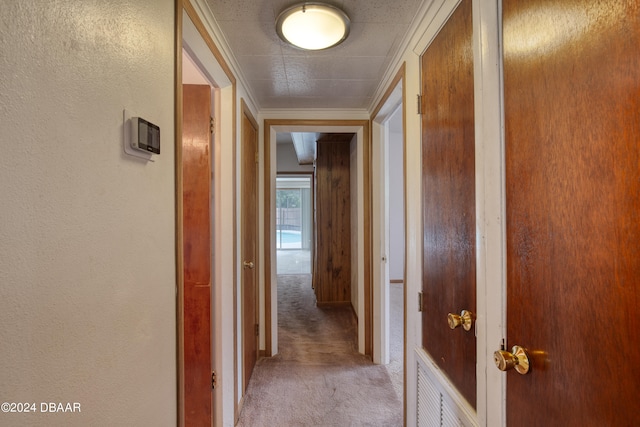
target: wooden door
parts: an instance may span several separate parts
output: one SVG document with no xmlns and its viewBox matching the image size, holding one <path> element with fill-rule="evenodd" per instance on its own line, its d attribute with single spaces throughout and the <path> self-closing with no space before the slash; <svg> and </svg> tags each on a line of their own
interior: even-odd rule
<svg viewBox="0 0 640 427">
<path fill-rule="evenodd" d="M 242 300 L 243 365 L 243 378 L 244 390 L 246 390 L 258 356 L 258 318 L 257 314 L 258 306 L 257 277 L 257 243 L 258 227 L 257 223 L 258 195 L 257 190 L 258 186 L 257 177 L 258 126 L 243 101 L 243 112 L 241 122 L 241 160 L 242 164 L 241 195 L 241 205 L 242 219 L 241 232 L 242 240 L 241 249 L 243 266 L 241 278 Z"/>
<path fill-rule="evenodd" d="M 473 77 L 471 0 L 463 0 L 422 57 L 422 91 L 423 101 L 422 134 L 423 286 L 422 345 L 470 404 L 476 406 L 476 345 L 474 329 L 466 331 L 461 327 L 451 331 L 448 324 L 448 314 L 460 315 L 463 309 L 476 313 L 475 273 L 475 173 Z"/>
<path fill-rule="evenodd" d="M 212 425 L 212 389 L 211 385 L 212 365 L 211 292 L 211 229 L 210 225 L 211 187 L 211 133 L 210 128 L 211 106 L 211 88 L 207 85 L 183 85 L 182 162 L 183 223 L 184 285 L 183 291 L 184 383 L 184 425 Z"/>
<path fill-rule="evenodd" d="M 605 1 L 583 0 L 503 0 L 507 210 L 507 349 L 516 344 L 528 348 L 533 367 L 527 375 L 507 374 L 507 425 L 618 426 L 638 425 L 640 417 L 640 330 L 636 319 L 640 308 L 640 3 L 635 0 Z"/>
</svg>

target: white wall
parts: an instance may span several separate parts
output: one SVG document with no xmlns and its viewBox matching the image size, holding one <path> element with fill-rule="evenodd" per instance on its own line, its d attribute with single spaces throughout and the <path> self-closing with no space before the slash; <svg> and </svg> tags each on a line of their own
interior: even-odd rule
<svg viewBox="0 0 640 427">
<path fill-rule="evenodd" d="M 389 252 L 388 256 L 389 264 L 389 276 L 390 280 L 402 280 L 404 276 L 404 246 L 405 242 L 404 231 L 404 181 L 403 165 L 404 159 L 403 136 L 402 132 L 389 132 L 388 166 L 389 190 L 388 192 L 389 204 Z M 402 121 L 400 108 L 392 117 L 397 117 Z"/>
<path fill-rule="evenodd" d="M 313 173 L 313 165 L 299 165 L 295 149 L 292 143 L 283 143 L 281 144 L 276 144 L 277 156 L 277 173 L 286 172 L 302 172 Z"/>
<path fill-rule="evenodd" d="M 0 31 L 0 119 L 2 126 L 0 141 L 0 327 L 0 400 L 10 402 L 35 402 L 39 412 L 41 402 L 80 402 L 81 413 L 57 414 L 44 413 L 26 414 L 0 413 L 0 425 L 102 425 L 117 426 L 174 425 L 176 416 L 174 172 L 174 2 L 170 0 L 97 0 L 47 2 L 0 0 L 2 12 Z M 161 126 L 161 154 L 154 163 L 144 163 L 122 153 L 122 127 L 124 107 Z"/>
</svg>

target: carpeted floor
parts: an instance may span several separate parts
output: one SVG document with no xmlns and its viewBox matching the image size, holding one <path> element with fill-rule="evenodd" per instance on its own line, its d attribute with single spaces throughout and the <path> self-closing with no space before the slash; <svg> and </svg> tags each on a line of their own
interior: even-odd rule
<svg viewBox="0 0 640 427">
<path fill-rule="evenodd" d="M 351 308 L 317 308 L 309 275 L 282 275 L 278 277 L 279 343 L 279 354 L 271 358 L 265 358 L 258 361 L 249 385 L 238 423 L 241 427 L 292 426 L 399 426 L 403 424 L 402 406 L 385 366 L 375 365 L 356 351 L 356 323 Z"/>
<path fill-rule="evenodd" d="M 403 283 L 389 283 L 390 323 L 390 361 L 386 366 L 392 381 L 395 391 L 402 402 L 404 393 L 403 389 L 404 375 L 404 287 Z"/>
</svg>

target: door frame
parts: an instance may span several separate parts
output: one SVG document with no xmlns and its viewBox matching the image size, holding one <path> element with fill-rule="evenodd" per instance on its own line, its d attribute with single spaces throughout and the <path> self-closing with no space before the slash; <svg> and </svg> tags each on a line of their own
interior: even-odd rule
<svg viewBox="0 0 640 427">
<path fill-rule="evenodd" d="M 184 259 L 182 227 L 182 179 L 180 168 L 182 161 L 182 54 L 183 47 L 216 87 L 214 100 L 216 117 L 215 136 L 212 148 L 213 183 L 212 188 L 212 279 L 212 323 L 213 367 L 219 378 L 223 376 L 233 377 L 233 381 L 223 381 L 214 391 L 214 425 L 234 424 L 238 409 L 237 329 L 237 265 L 236 177 L 236 79 L 200 17 L 207 15 L 198 4 L 194 5 L 188 0 L 175 0 L 175 7 L 175 145 L 175 199 L 176 268 L 177 408 L 177 426 L 184 426 L 184 335 L 183 291 L 184 281 L 183 271 Z M 230 204 L 234 209 L 222 209 Z M 221 286 L 231 282 L 234 286 Z"/>
<path fill-rule="evenodd" d="M 371 157 L 372 169 L 372 183 L 372 232 L 373 246 L 372 250 L 373 264 L 373 292 L 376 298 L 373 308 L 374 321 L 373 326 L 373 362 L 385 364 L 389 361 L 388 318 L 388 295 L 383 285 L 389 280 L 388 263 L 381 258 L 388 257 L 388 225 L 389 221 L 387 201 L 388 185 L 388 162 L 386 156 L 389 149 L 386 121 L 401 107 L 403 134 L 403 175 L 404 175 L 406 134 L 405 115 L 405 64 L 403 63 L 388 88 L 372 115 L 372 153 Z M 403 283 L 406 282 L 406 265 L 403 272 Z M 403 190 L 406 185 L 406 175 L 403 179 Z"/>
<path fill-rule="evenodd" d="M 389 244 L 388 187 L 388 156 L 389 147 L 387 120 L 401 108 L 403 160 L 403 200 L 404 234 L 407 235 L 406 206 L 406 153 L 406 63 L 403 62 L 372 114 L 372 152 L 371 159 L 372 176 L 379 179 L 372 178 L 372 231 L 373 246 L 372 251 L 373 279 L 373 294 L 377 297 L 373 305 L 373 363 L 389 363 L 389 295 L 386 291 L 386 283 L 389 279 L 389 264 L 381 258 L 388 257 Z M 406 378 L 407 346 L 407 296 L 406 263 L 407 239 L 405 238 L 403 261 L 403 362 L 404 377 Z M 404 418 L 406 421 L 407 402 L 406 397 L 403 401 Z M 404 395 L 406 396 L 406 381 L 403 380 Z M 375 267 L 380 260 L 380 268 Z M 378 232 L 383 235 L 378 238 Z M 383 233 L 375 230 L 384 230 Z"/>
<path fill-rule="evenodd" d="M 476 320 L 477 352 L 477 420 L 480 425 L 506 426 L 506 377 L 494 365 L 493 354 L 504 342 L 506 334 L 506 200 L 503 84 L 502 61 L 502 12 L 500 0 L 486 1 L 472 0 L 474 81 L 476 174 L 476 304 L 478 316 Z"/>
<path fill-rule="evenodd" d="M 259 140 L 259 125 L 242 97 L 241 99 L 241 113 L 243 117 L 241 121 L 241 143 L 245 144 L 245 117 L 254 130 L 255 138 L 253 142 L 255 146 L 254 159 L 254 198 L 255 211 L 249 220 L 254 222 L 256 235 L 248 238 L 254 239 L 254 248 L 253 259 L 248 261 L 254 262 L 252 267 L 245 267 L 245 246 L 248 239 L 243 235 L 245 226 L 246 213 L 244 201 L 247 194 L 244 190 L 245 171 L 241 169 L 241 214 L 242 220 L 240 237 L 242 241 L 240 250 L 243 264 L 240 283 L 241 307 L 241 328 L 243 332 L 242 343 L 242 379 L 243 389 L 241 393 L 244 397 L 250 379 L 246 367 L 246 358 L 251 356 L 245 347 L 249 337 L 245 337 L 247 314 L 252 311 L 255 322 L 259 325 L 259 286 L 258 273 L 260 264 L 259 259 L 259 245 L 260 241 L 258 232 L 259 226 L 259 177 L 258 162 Z M 254 307 L 245 307 L 246 287 L 246 275 L 249 270 L 253 276 L 254 296 Z M 259 337 L 257 333 L 254 337 L 255 343 L 255 362 L 259 357 Z M 246 163 L 246 157 L 245 147 L 240 148 L 242 168 Z M 255 366 L 254 362 L 251 372 Z"/>
<path fill-rule="evenodd" d="M 264 219 L 263 223 L 264 247 L 264 280 L 263 293 L 264 299 L 261 303 L 261 320 L 265 323 L 264 336 L 265 356 L 272 356 L 278 353 L 277 324 L 277 305 L 275 230 L 275 218 L 273 214 L 275 207 L 276 153 L 276 132 L 285 132 L 357 133 L 358 165 L 358 176 L 362 181 L 362 194 L 358 201 L 358 206 L 362 208 L 362 224 L 357 224 L 359 246 L 358 261 L 358 351 L 368 356 L 372 355 L 371 250 L 371 207 L 370 130 L 370 120 L 265 119 L 263 148 L 264 164 Z"/>
<path fill-rule="evenodd" d="M 478 391 L 476 421 L 478 425 L 506 426 L 506 380 L 494 366 L 493 352 L 499 348 L 506 334 L 506 222 L 504 143 L 504 119 L 502 83 L 502 13 L 500 0 L 473 0 L 472 4 L 476 162 L 476 298 L 477 370 L 476 374 Z M 435 0 L 425 12 L 418 34 L 422 34 L 410 44 L 412 52 L 408 84 L 419 94 L 420 88 L 416 85 L 420 75 L 419 57 L 428 47 L 457 5 L 458 1 Z M 407 342 L 408 348 L 406 374 L 407 425 L 416 424 L 417 394 L 417 378 L 416 361 L 421 360 L 426 366 L 431 363 L 425 353 L 418 349 L 421 330 L 417 311 L 410 306 L 407 315 Z M 408 201 L 407 208 L 408 231 L 422 235 L 422 227 L 416 220 L 421 214 L 415 202 Z M 409 279 L 407 286 L 409 302 L 416 297 L 419 282 L 416 268 L 408 262 L 406 275 Z M 407 257 L 411 260 L 421 259 L 422 242 L 407 234 Z M 420 178 L 420 168 L 411 160 L 406 171 L 410 182 Z M 410 143 L 407 160 L 420 156 L 420 148 Z M 452 392 L 447 386 L 447 379 L 434 374 L 447 393 Z M 413 134 L 420 135 L 420 127 L 411 119 Z M 421 192 L 412 187 L 408 193 L 421 197 Z"/>
</svg>

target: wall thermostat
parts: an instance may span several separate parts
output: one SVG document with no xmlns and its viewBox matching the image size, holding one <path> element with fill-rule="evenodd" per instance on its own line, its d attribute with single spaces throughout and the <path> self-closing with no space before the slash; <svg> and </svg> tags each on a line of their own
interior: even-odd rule
<svg viewBox="0 0 640 427">
<path fill-rule="evenodd" d="M 160 154 L 160 127 L 139 117 L 132 117 L 130 121 L 131 128 L 130 139 L 130 143 L 131 147 L 138 150 L 156 154 Z"/>
</svg>

